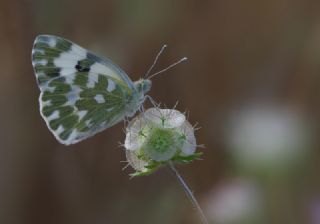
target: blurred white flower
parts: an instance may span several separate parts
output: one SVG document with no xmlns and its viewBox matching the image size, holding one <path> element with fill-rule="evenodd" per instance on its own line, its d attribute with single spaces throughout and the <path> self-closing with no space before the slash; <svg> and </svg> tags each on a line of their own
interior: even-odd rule
<svg viewBox="0 0 320 224">
<path fill-rule="evenodd" d="M 213 223 L 222 224 L 232 224 L 247 223 L 257 219 L 262 214 L 263 208 L 263 202 L 260 190 L 252 183 L 246 180 L 240 179 L 234 179 L 226 182 L 217 187 L 207 196 L 205 209 L 208 216 L 209 221 Z"/>
<path fill-rule="evenodd" d="M 314 198 L 310 204 L 308 209 L 308 211 L 309 209 L 308 214 L 310 217 L 311 224 L 319 224 L 320 222 L 320 198 Z"/>
<path fill-rule="evenodd" d="M 126 137 L 124 145 L 126 150 L 127 162 L 141 175 L 149 173 L 162 164 L 172 160 L 174 161 L 187 162 L 199 157 L 199 154 L 195 152 L 197 145 L 193 126 L 186 120 L 185 115 L 174 109 L 169 109 L 151 108 L 131 121 L 126 130 Z"/>
<path fill-rule="evenodd" d="M 293 110 L 283 108 L 271 107 L 254 107 L 236 114 L 233 118 L 230 128 L 227 133 L 227 144 L 229 144 L 230 151 L 238 163 L 254 169 L 260 168 L 264 169 L 275 168 L 283 168 L 299 161 L 303 158 L 309 148 L 311 143 L 310 130 L 304 121 L 302 117 Z"/>
</svg>

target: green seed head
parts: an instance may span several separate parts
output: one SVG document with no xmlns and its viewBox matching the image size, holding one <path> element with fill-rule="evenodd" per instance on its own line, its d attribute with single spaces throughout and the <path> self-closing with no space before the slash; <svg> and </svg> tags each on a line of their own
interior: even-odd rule
<svg viewBox="0 0 320 224">
<path fill-rule="evenodd" d="M 202 153 L 195 153 L 196 145 L 196 140 L 194 134 L 194 129 L 186 119 L 184 115 L 178 111 L 169 109 L 151 108 L 130 122 L 127 128 L 126 133 L 125 147 L 127 151 L 127 157 L 128 163 L 137 171 L 131 176 L 139 176 L 149 174 L 160 166 L 170 161 L 174 161 L 186 163 L 198 158 Z"/>
<path fill-rule="evenodd" d="M 173 129 L 166 129 L 155 127 L 150 132 L 149 138 L 146 142 L 143 148 L 143 150 L 147 156 L 156 161 L 167 161 L 173 157 L 176 153 L 178 149 L 177 141 L 176 140 L 178 136 L 178 132 L 177 134 Z"/>
</svg>

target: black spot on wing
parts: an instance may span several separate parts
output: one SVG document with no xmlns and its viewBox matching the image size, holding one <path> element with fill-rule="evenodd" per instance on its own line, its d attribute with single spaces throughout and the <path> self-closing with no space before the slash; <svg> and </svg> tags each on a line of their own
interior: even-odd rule
<svg viewBox="0 0 320 224">
<path fill-rule="evenodd" d="M 93 63 L 94 65 L 95 61 L 91 59 L 87 58 L 86 58 L 82 60 L 79 60 L 75 66 L 75 69 L 79 72 L 89 72 L 92 65 Z"/>
<path fill-rule="evenodd" d="M 89 72 L 90 71 L 90 67 L 83 67 L 80 63 L 80 61 L 78 61 L 77 65 L 75 67 L 78 72 Z"/>
</svg>

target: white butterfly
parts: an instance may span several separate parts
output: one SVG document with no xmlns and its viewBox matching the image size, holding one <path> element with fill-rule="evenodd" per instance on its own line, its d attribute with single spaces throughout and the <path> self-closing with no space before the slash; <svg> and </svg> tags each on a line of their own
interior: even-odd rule
<svg viewBox="0 0 320 224">
<path fill-rule="evenodd" d="M 40 35 L 35 40 L 32 52 L 32 62 L 41 93 L 39 98 L 41 114 L 50 130 L 59 142 L 67 145 L 76 143 L 93 135 L 125 119 L 134 115 L 142 105 L 151 86 L 150 78 L 187 59 L 184 58 L 165 69 L 158 72 L 147 78 L 133 82 L 122 69 L 107 59 L 99 57 L 83 48 L 67 40 L 60 37 L 49 35 Z M 147 73 L 146 77 L 150 73 L 165 45 L 157 56 L 153 64 Z"/>
</svg>

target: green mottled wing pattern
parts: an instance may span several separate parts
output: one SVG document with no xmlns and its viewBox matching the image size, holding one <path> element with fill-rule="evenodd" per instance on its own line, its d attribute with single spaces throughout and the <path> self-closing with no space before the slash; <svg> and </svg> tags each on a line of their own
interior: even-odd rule
<svg viewBox="0 0 320 224">
<path fill-rule="evenodd" d="M 118 67 L 106 59 L 102 59 L 89 52 L 83 48 L 69 41 L 59 37 L 47 35 L 41 35 L 36 38 L 34 44 L 32 54 L 32 60 L 38 84 L 41 91 L 39 100 L 40 104 L 40 112 L 47 125 L 57 139 L 62 143 L 67 145 L 76 143 L 97 133 L 115 124 L 124 119 L 128 112 L 127 105 L 135 95 L 135 90 L 132 82 L 124 72 Z"/>
</svg>

